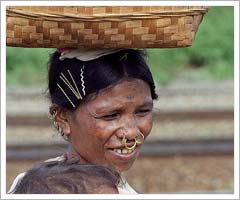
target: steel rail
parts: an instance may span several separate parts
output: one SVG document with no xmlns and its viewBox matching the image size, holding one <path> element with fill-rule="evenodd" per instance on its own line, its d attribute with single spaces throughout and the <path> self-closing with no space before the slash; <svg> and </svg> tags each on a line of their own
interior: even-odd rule
<svg viewBox="0 0 240 200">
<path fill-rule="evenodd" d="M 211 119 L 215 120 L 222 119 L 233 120 L 234 118 L 234 111 L 232 110 L 221 110 L 217 111 L 215 110 L 211 111 L 179 111 L 165 112 L 167 111 L 154 112 L 154 119 L 155 121 L 172 120 L 176 121 L 183 120 L 211 120 Z M 47 126 L 51 125 L 51 122 L 48 116 L 27 116 L 22 115 L 24 116 L 7 116 L 6 118 L 6 122 L 7 126 Z"/>
<path fill-rule="evenodd" d="M 217 140 L 185 141 L 168 141 L 146 142 L 141 149 L 141 156 L 162 156 L 183 155 L 197 155 L 201 156 L 208 155 L 217 155 L 234 154 L 234 139 L 225 139 L 223 140 Z M 21 145 L 15 146 L 11 145 L 7 146 L 6 156 L 8 160 L 26 160 L 45 159 L 53 157 L 58 156 L 67 151 L 69 145 L 65 144 L 61 144 L 57 145 L 24 145 L 26 146 Z"/>
</svg>

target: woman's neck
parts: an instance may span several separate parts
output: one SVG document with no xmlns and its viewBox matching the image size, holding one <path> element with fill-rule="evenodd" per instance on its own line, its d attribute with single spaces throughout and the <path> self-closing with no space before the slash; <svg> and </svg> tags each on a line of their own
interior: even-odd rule
<svg viewBox="0 0 240 200">
<path fill-rule="evenodd" d="M 83 158 L 70 144 L 67 152 L 65 156 L 67 158 L 65 159 L 72 160 L 80 160 L 81 165 L 82 164 L 85 164 L 90 163 L 87 159 Z"/>
</svg>

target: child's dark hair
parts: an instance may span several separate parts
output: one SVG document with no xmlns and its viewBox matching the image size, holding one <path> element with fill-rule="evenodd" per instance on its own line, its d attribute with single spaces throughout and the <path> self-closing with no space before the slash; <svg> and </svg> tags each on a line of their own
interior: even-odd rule
<svg viewBox="0 0 240 200">
<path fill-rule="evenodd" d="M 22 179 L 16 186 L 16 188 L 13 193 L 16 194 L 90 194 L 105 193 L 107 188 L 110 193 L 118 193 L 117 185 L 120 180 L 120 175 L 111 168 L 99 165 L 80 164 L 79 161 L 65 161 L 61 162 L 57 161 L 49 161 L 36 166 L 31 169 L 26 173 Z"/>
<path fill-rule="evenodd" d="M 153 99 L 157 99 L 157 95 L 155 91 L 155 87 L 151 72 L 150 71 L 148 66 L 145 61 L 145 52 L 141 50 L 127 49 L 108 55 L 107 55 L 91 61 L 84 62 L 79 60 L 75 58 L 71 59 L 64 59 L 63 61 L 59 60 L 60 53 L 56 51 L 52 56 L 49 63 L 48 84 L 49 95 L 52 103 L 68 109 L 73 110 L 74 108 L 69 100 L 66 96 L 68 96 L 73 103 L 77 107 L 81 102 L 81 100 L 76 98 L 76 96 L 63 81 L 60 77 L 61 73 L 68 77 L 70 81 L 72 80 L 69 74 L 68 70 L 70 71 L 82 96 L 86 97 L 90 94 L 99 92 L 101 90 L 110 86 L 115 85 L 125 78 L 134 79 L 140 79 L 146 82 L 150 86 L 151 94 Z M 82 89 L 83 83 L 81 79 L 81 73 L 83 74 L 84 86 L 85 95 Z M 61 90 L 59 86 L 63 87 Z M 66 93 L 65 95 L 63 91 Z"/>
</svg>

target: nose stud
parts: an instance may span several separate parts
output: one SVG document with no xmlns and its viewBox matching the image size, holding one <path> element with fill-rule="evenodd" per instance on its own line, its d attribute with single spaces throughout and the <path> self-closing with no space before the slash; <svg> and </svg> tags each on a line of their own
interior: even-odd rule
<svg viewBox="0 0 240 200">
<path fill-rule="evenodd" d="M 128 146 L 127 144 L 127 140 L 128 140 L 124 134 L 124 136 L 122 140 L 122 144 L 127 150 L 131 150 L 135 148 L 137 144 L 141 144 L 143 143 L 145 138 L 142 132 L 138 131 L 140 134 L 140 135 L 136 137 L 135 139 L 134 137 L 134 144 L 132 146 Z M 140 139 L 139 137 L 140 136 Z"/>
</svg>

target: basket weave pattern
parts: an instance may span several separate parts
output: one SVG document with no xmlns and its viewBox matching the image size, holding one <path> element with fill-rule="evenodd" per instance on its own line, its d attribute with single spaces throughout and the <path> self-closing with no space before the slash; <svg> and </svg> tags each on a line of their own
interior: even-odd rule
<svg viewBox="0 0 240 200">
<path fill-rule="evenodd" d="M 110 6 L 90 7 L 69 7 L 62 7 L 58 6 L 50 7 L 7 7 L 7 46 L 35 47 L 74 47 L 97 48 L 150 48 L 181 47 L 190 46 L 194 39 L 198 27 L 202 20 L 203 16 L 207 11 L 207 8 L 194 6 L 190 7 L 182 6 L 161 6 L 163 7 L 155 6 L 136 7 L 131 6 L 115 7 Z"/>
</svg>

